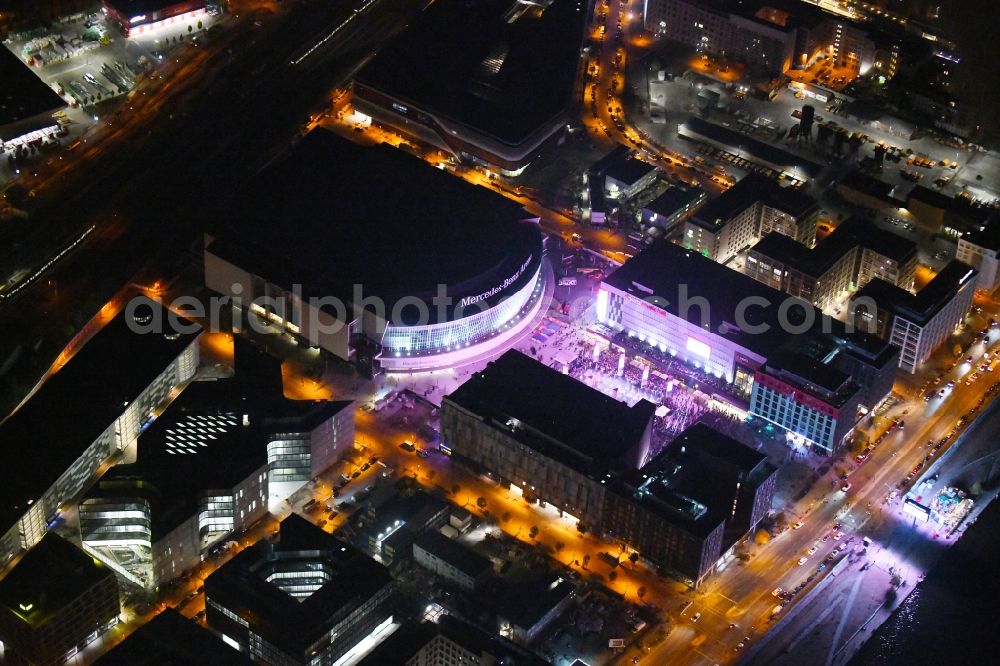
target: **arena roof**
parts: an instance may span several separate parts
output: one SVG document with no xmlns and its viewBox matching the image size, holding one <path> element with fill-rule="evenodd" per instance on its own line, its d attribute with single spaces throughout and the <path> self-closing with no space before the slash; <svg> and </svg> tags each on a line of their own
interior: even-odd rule
<svg viewBox="0 0 1000 666">
<path fill-rule="evenodd" d="M 512 288 L 528 283 L 541 259 L 542 239 L 536 225 L 522 222 L 531 216 L 518 204 L 486 188 L 474 185 L 388 145 L 361 146 L 319 129 L 309 134 L 283 159 L 269 166 L 244 190 L 236 194 L 218 226 L 222 229 L 206 250 L 262 278 L 290 290 L 296 284 L 302 285 L 304 296 L 352 298 L 354 285 L 362 285 L 364 296 L 378 296 L 389 302 L 408 295 L 430 301 L 440 283 L 448 286 L 448 294 L 454 298 L 484 293 L 517 273 L 529 258 L 533 265 L 520 273 Z"/>
<path fill-rule="evenodd" d="M 437 0 L 410 24 L 405 32 L 381 51 L 355 78 L 358 82 L 424 111 L 459 123 L 508 145 L 518 145 L 544 124 L 556 119 L 571 106 L 585 24 L 589 17 L 589 4 L 578 0 L 552 0 L 540 2 L 521 2 L 513 0 Z"/>
</svg>

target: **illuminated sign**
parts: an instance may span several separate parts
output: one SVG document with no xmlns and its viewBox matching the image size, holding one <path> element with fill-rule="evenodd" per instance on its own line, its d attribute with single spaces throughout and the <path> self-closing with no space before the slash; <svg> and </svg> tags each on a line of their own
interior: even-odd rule
<svg viewBox="0 0 1000 666">
<path fill-rule="evenodd" d="M 904 503 L 903 508 L 904 512 L 914 517 L 923 522 L 928 522 L 930 512 L 929 508 L 911 499 L 907 499 Z"/>
<path fill-rule="evenodd" d="M 461 299 L 458 307 L 463 308 L 475 303 L 492 298 L 514 284 L 517 280 L 527 268 L 533 259 L 533 255 L 531 255 L 514 274 L 507 278 L 499 285 L 484 293 L 474 296 L 468 296 Z"/>
<path fill-rule="evenodd" d="M 131 18 L 130 21 L 131 24 L 134 24 L 146 19 L 146 15 L 142 14 L 143 15 L 138 15 Z"/>
<path fill-rule="evenodd" d="M 687 337 L 686 349 L 690 352 L 705 359 L 709 359 L 711 355 L 711 347 L 707 344 L 692 337 Z"/>
</svg>

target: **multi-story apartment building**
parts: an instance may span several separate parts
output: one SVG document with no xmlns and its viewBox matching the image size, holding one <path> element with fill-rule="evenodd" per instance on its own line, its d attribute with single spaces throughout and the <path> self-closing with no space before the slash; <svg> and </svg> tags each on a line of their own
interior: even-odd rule
<svg viewBox="0 0 1000 666">
<path fill-rule="evenodd" d="M 976 289 L 992 293 L 1000 284 L 1000 273 L 998 259 L 998 252 L 1000 252 L 1000 218 L 991 218 L 982 228 L 966 232 L 959 240 L 955 259 L 975 268 L 978 272 Z"/>
<path fill-rule="evenodd" d="M 874 278 L 882 279 L 905 290 L 912 288 L 917 264 L 917 248 L 914 243 L 883 230 L 860 218 L 851 218 L 843 223 L 826 238 L 811 249 L 784 235 L 773 233 L 766 235 L 750 249 L 745 266 L 745 273 L 756 280 L 790 295 L 802 298 L 821 308 L 828 308 L 848 293 L 862 287 Z"/>
<path fill-rule="evenodd" d="M 976 270 L 968 265 L 956 260 L 951 262 L 917 293 L 912 294 L 880 279 L 873 280 L 857 294 L 852 303 L 854 321 L 858 328 L 875 334 L 901 349 L 899 367 L 913 374 L 952 335 L 968 313 L 976 286 Z"/>
<path fill-rule="evenodd" d="M 0 582 L 0 639 L 4 648 L 3 663 L 15 665 L 52 666 L 64 663 L 76 655 L 78 651 L 117 624 L 120 609 L 118 585 L 114 575 L 107 567 L 88 556 L 76 546 L 52 533 L 45 535 L 13 568 Z"/>
<path fill-rule="evenodd" d="M 797 23 L 786 13 L 756 15 L 752 12 L 739 11 L 737 3 L 726 0 L 712 0 L 705 2 L 694 0 L 648 0 L 644 6 L 645 29 L 709 54 L 737 58 L 760 70 L 770 73 L 780 73 L 793 66 L 798 36 Z"/>
<path fill-rule="evenodd" d="M 689 217 L 685 225 L 683 245 L 721 263 L 726 263 L 737 253 L 752 246 L 763 235 L 773 232 L 782 234 L 810 247 L 815 241 L 819 207 L 815 199 L 794 189 L 781 187 L 776 181 L 752 173 L 714 200 L 706 204 Z"/>
<path fill-rule="evenodd" d="M 163 406 L 175 397 L 179 388 L 194 376 L 198 364 L 200 327 L 166 312 L 161 305 L 139 296 L 80 349 L 58 372 L 47 379 L 23 405 L 0 426 L 0 452 L 9 460 L 18 460 L 18 473 L 9 475 L 0 489 L 0 567 L 12 559 L 16 553 L 35 544 L 45 534 L 51 521 L 92 483 L 101 467 L 134 458 L 139 432 Z M 24 455 L 24 451 L 44 451 L 44 455 Z"/>
</svg>

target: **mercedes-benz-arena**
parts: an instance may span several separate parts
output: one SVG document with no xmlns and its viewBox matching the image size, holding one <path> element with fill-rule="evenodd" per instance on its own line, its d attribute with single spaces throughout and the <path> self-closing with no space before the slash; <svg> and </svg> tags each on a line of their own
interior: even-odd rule
<svg viewBox="0 0 1000 666">
<path fill-rule="evenodd" d="M 310 134 L 284 158 L 272 164 L 248 187 L 223 205 L 205 251 L 205 280 L 209 288 L 232 299 L 244 324 L 264 319 L 270 329 L 355 363 L 372 372 L 417 372 L 451 368 L 489 357 L 507 348 L 528 328 L 545 303 L 550 274 L 545 264 L 543 237 L 535 220 L 518 204 L 489 189 L 472 184 L 389 146 L 362 147 L 320 129 Z"/>
</svg>

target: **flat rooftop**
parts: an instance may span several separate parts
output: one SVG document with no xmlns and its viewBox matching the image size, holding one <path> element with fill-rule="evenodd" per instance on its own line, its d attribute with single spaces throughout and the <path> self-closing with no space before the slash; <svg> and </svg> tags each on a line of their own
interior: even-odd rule
<svg viewBox="0 0 1000 666">
<path fill-rule="evenodd" d="M 888 202 L 892 200 L 893 186 L 878 179 L 855 170 L 851 171 L 839 180 L 839 184 L 859 192 Z"/>
<path fill-rule="evenodd" d="M 651 212 L 666 217 L 670 217 L 696 201 L 703 196 L 703 192 L 700 188 L 681 186 L 672 186 L 642 208 Z"/>
<path fill-rule="evenodd" d="M 278 542 L 263 540 L 241 552 L 205 579 L 206 596 L 248 620 L 252 618 L 251 630 L 290 655 L 304 654 L 306 649 L 324 636 L 341 620 L 358 609 L 393 581 L 387 569 L 364 553 L 293 513 L 281 523 Z M 297 559 L 303 564 L 325 572 L 328 582 L 301 601 L 265 579 L 276 563 L 286 567 Z"/>
<path fill-rule="evenodd" d="M 507 145 L 519 145 L 541 127 L 559 119 L 574 102 L 572 96 L 578 70 L 585 25 L 589 17 L 588 4 L 570 0 L 546 0 L 531 3 L 512 0 L 438 0 L 413 20 L 402 35 L 378 52 L 375 58 L 355 77 L 357 82 L 419 109 L 467 127 Z"/>
<path fill-rule="evenodd" d="M 389 145 L 361 146 L 323 130 L 314 130 L 282 158 L 268 167 L 245 189 L 233 195 L 224 218 L 217 221 L 218 233 L 206 250 L 286 289 L 300 283 L 304 296 L 352 298 L 355 285 L 362 285 L 364 296 L 379 296 L 389 303 L 404 296 L 433 299 L 439 284 L 446 285 L 452 298 L 485 292 L 518 272 L 528 258 L 539 263 L 543 244 L 537 226 L 523 221 L 532 217 L 518 204 L 486 188 L 469 183 Z M 519 277 L 524 284 L 533 277 L 527 269 Z"/>
<path fill-rule="evenodd" d="M 483 418 L 495 427 L 505 430 L 523 444 L 586 474 L 602 474 L 619 467 L 622 456 L 639 442 L 655 408 L 651 402 L 642 399 L 632 407 L 616 400 L 515 350 L 509 350 L 447 396 L 446 400 Z"/>
<path fill-rule="evenodd" d="M 130 16 L 153 13 L 180 4 L 183 0 L 101 0 L 121 12 L 123 15 Z M 193 4 L 200 6 L 204 6 L 204 1 L 197 1 Z"/>
<path fill-rule="evenodd" d="M 530 629 L 540 622 L 547 614 L 568 597 L 575 594 L 576 586 L 570 581 L 552 573 L 540 573 L 526 580 L 492 579 L 483 589 L 481 596 L 498 615 L 524 629 Z"/>
<path fill-rule="evenodd" d="M 650 164 L 631 156 L 624 159 L 616 161 L 608 166 L 605 172 L 605 176 L 616 180 L 630 186 L 638 182 L 650 173 L 656 170 L 656 167 Z"/>
<path fill-rule="evenodd" d="M 44 114 L 50 114 L 67 107 L 67 103 L 35 74 L 19 57 L 5 46 L 0 46 L 0 140 L 9 140 L 28 131 L 54 125 L 56 121 L 47 117 L 35 127 L 23 126 L 22 122 Z M 17 127 L 5 127 L 17 123 Z"/>
<path fill-rule="evenodd" d="M 167 608 L 135 631 L 124 640 L 94 662 L 94 666 L 201 666 L 205 664 L 216 666 L 248 666 L 253 663 L 248 656 L 230 647 L 214 634 L 172 608 Z"/>
<path fill-rule="evenodd" d="M 695 116 L 689 116 L 678 129 L 679 134 L 693 138 L 703 138 L 713 141 L 735 153 L 774 169 L 791 173 L 797 171 L 800 179 L 813 178 L 819 174 L 822 169 L 821 165 L 774 146 L 731 129 L 711 123 Z"/>
<path fill-rule="evenodd" d="M 686 430 L 655 457 L 640 469 L 632 471 L 617 478 L 609 485 L 609 489 L 630 499 L 645 509 L 693 535 L 704 538 L 728 519 L 731 513 L 737 479 L 736 475 L 722 477 L 720 462 L 748 474 L 766 465 L 766 456 L 702 424 L 697 424 Z"/>
<path fill-rule="evenodd" d="M 90 340 L 17 411 L 0 424 L 0 457 L 17 461 L 18 473 L 7 475 L 0 489 L 0 533 L 6 532 L 25 512 L 29 502 L 38 499 L 124 411 L 127 404 L 137 398 L 201 333 L 166 334 L 134 332 L 126 318 L 127 310 L 119 314 Z M 136 314 L 165 313 L 161 306 L 144 297 L 138 297 Z M 33 451 L 35 455 L 25 455 L 25 451 Z M 184 320 L 186 325 L 195 326 L 192 322 Z"/>
<path fill-rule="evenodd" d="M 981 229 L 975 229 L 964 234 L 963 239 L 978 246 L 996 251 L 1000 249 L 1000 216 L 993 216 L 985 223 Z"/>
<path fill-rule="evenodd" d="M 722 228 L 734 217 L 765 197 L 776 184 L 771 179 L 751 173 L 714 199 L 705 204 L 690 218 L 691 222 L 715 234 Z"/>
<path fill-rule="evenodd" d="M 899 263 L 904 264 L 916 258 L 918 248 L 916 243 L 875 226 L 872 222 L 859 218 L 849 218 L 811 249 L 777 232 L 767 234 L 751 248 L 753 252 L 781 261 L 810 276 L 819 277 L 851 250 L 857 247 L 866 248 Z"/>
<path fill-rule="evenodd" d="M 871 281 L 856 294 L 855 301 L 864 296 L 873 298 L 880 308 L 887 308 L 891 311 L 918 325 L 925 325 L 946 306 L 962 287 L 975 277 L 978 271 L 962 262 L 953 259 L 919 292 L 912 294 L 880 279 L 875 279 Z"/>
<path fill-rule="evenodd" d="M 200 498 L 211 490 L 231 488 L 267 463 L 267 434 L 281 432 L 296 433 L 307 432 L 354 403 L 350 401 L 318 401 L 285 399 L 279 361 L 237 338 L 235 342 L 235 377 L 192 382 L 139 437 L 136 463 L 112 467 L 88 497 L 116 495 L 129 492 L 113 482 L 124 479 L 141 480 L 143 486 L 155 491 L 151 525 L 154 542 L 164 536 L 197 512 Z"/>
<path fill-rule="evenodd" d="M 492 565 L 490 560 L 460 543 L 432 529 L 421 534 L 414 540 L 414 546 L 422 549 L 453 566 L 461 572 L 473 578 L 477 578 L 492 570 Z"/>
<path fill-rule="evenodd" d="M 0 582 L 0 604 L 8 609 L 30 627 L 36 628 L 67 607 L 103 580 L 114 579 L 114 573 L 102 563 L 87 554 L 75 545 L 56 535 L 48 533 L 24 555 Z"/>
<path fill-rule="evenodd" d="M 789 337 L 782 328 L 778 312 L 781 303 L 792 298 L 745 275 L 713 261 L 692 250 L 688 250 L 667 241 L 656 241 L 604 279 L 605 284 L 644 300 L 676 317 L 682 317 L 679 306 L 684 300 L 684 293 L 690 306 L 685 314 L 696 324 L 704 324 L 705 330 L 730 341 L 765 358 L 786 343 Z M 752 297 L 770 304 L 765 307 L 747 307 L 742 315 L 749 327 L 767 326 L 767 331 L 757 333 L 745 331 L 737 325 L 737 310 L 743 300 Z M 802 308 L 794 307 L 788 311 L 789 323 L 799 324 L 805 316 Z M 824 317 L 816 316 L 814 327 L 806 333 L 819 332 Z M 697 298 L 704 298 L 711 306 L 703 309 L 693 304 Z M 838 322 L 831 320 L 830 325 L 838 332 Z"/>
</svg>

